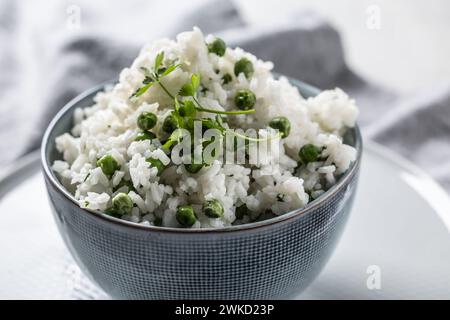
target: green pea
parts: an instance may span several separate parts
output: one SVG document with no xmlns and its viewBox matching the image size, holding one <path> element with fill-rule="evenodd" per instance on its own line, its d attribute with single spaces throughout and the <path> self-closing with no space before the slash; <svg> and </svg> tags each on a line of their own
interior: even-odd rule
<svg viewBox="0 0 450 320">
<path fill-rule="evenodd" d="M 121 188 L 123 187 L 127 187 L 128 189 L 128 191 L 126 192 L 135 191 L 134 185 L 133 184 L 131 180 L 128 180 L 122 179 L 119 183 L 113 190 L 115 192 Z"/>
<path fill-rule="evenodd" d="M 248 110 L 252 108 L 255 105 L 256 101 L 256 97 L 255 95 L 252 91 L 244 89 L 237 91 L 237 92 L 234 100 L 237 107 L 242 110 Z"/>
<path fill-rule="evenodd" d="M 221 203 L 221 202 L 216 199 L 206 200 L 205 202 L 202 209 L 204 214 L 208 217 L 213 218 L 218 218 L 222 217 L 224 213 L 224 209 L 222 204 Z"/>
<path fill-rule="evenodd" d="M 191 205 L 182 205 L 177 208 L 176 217 L 177 220 L 179 224 L 185 227 L 191 227 L 196 221 L 196 216 L 194 211 Z"/>
<path fill-rule="evenodd" d="M 111 207 L 111 208 L 106 209 L 104 212 L 106 214 L 116 218 L 121 218 L 122 216 L 122 214 L 118 213 L 115 209 Z"/>
<path fill-rule="evenodd" d="M 237 77 L 240 73 L 244 73 L 245 77 L 248 79 L 252 76 L 254 72 L 254 68 L 252 63 L 251 62 L 251 61 L 246 58 L 242 58 L 236 62 L 234 68 L 234 72 Z"/>
<path fill-rule="evenodd" d="M 135 141 L 138 141 L 151 140 L 156 138 L 156 135 L 152 132 L 147 131 L 143 131 L 138 133 L 135 139 Z"/>
<path fill-rule="evenodd" d="M 156 167 L 159 175 L 164 171 L 165 167 L 165 165 L 160 161 L 162 160 L 151 158 L 147 158 L 146 161 L 150 163 L 152 167 Z"/>
<path fill-rule="evenodd" d="M 177 124 L 173 116 L 172 115 L 168 115 L 164 120 L 163 125 L 162 127 L 165 132 L 170 133 L 171 133 L 177 129 Z"/>
<path fill-rule="evenodd" d="M 214 53 L 219 56 L 221 57 L 225 54 L 226 50 L 226 44 L 222 39 L 218 38 L 216 38 L 212 43 L 208 44 L 208 50 L 210 53 Z"/>
<path fill-rule="evenodd" d="M 192 163 L 190 164 L 184 164 L 185 169 L 190 173 L 194 174 L 199 172 L 203 167 L 203 164 L 198 164 Z"/>
<path fill-rule="evenodd" d="M 281 117 L 276 117 L 272 119 L 269 123 L 269 126 L 280 131 L 282 138 L 284 138 L 288 136 L 291 128 L 290 121 L 285 117 L 279 116 Z"/>
<path fill-rule="evenodd" d="M 182 117 L 186 117 L 187 115 L 187 110 L 185 106 L 180 106 L 180 108 L 178 110 L 179 115 Z"/>
<path fill-rule="evenodd" d="M 246 205 L 244 204 L 236 208 L 235 213 L 236 219 L 242 219 L 244 216 L 249 214 L 249 211 Z"/>
<path fill-rule="evenodd" d="M 113 208 L 116 213 L 121 214 L 130 214 L 133 208 L 133 202 L 129 195 L 125 193 L 118 193 L 112 200 Z"/>
<path fill-rule="evenodd" d="M 119 169 L 119 165 L 115 159 L 110 155 L 105 155 L 97 161 L 97 166 L 101 168 L 104 174 L 108 176 L 112 176 L 115 172 L 115 171 Z"/>
<path fill-rule="evenodd" d="M 184 101 L 184 105 L 180 106 L 179 110 L 178 111 L 181 117 L 194 117 L 196 114 L 196 107 L 193 101 L 189 100 L 185 100 L 187 101 Z"/>
<path fill-rule="evenodd" d="M 314 162 L 318 160 L 322 149 L 312 144 L 306 144 L 300 149 L 298 154 L 300 159 L 303 164 L 308 164 L 306 163 Z"/>
<path fill-rule="evenodd" d="M 155 221 L 154 219 L 153 224 L 156 226 L 162 226 L 162 222 L 163 222 L 162 218 L 158 217 L 155 217 Z"/>
<path fill-rule="evenodd" d="M 222 78 L 223 83 L 224 85 L 227 84 L 232 81 L 232 77 L 231 75 L 227 73 L 228 74 L 225 74 Z"/>
<path fill-rule="evenodd" d="M 137 123 L 138 127 L 144 131 L 150 130 L 151 129 L 156 125 L 157 121 L 157 117 L 154 113 L 148 112 L 143 112 L 138 116 Z"/>
</svg>

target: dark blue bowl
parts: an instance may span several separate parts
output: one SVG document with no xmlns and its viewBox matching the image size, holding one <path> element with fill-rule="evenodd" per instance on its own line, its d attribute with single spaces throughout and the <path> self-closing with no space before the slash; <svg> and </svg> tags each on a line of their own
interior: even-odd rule
<svg viewBox="0 0 450 320">
<path fill-rule="evenodd" d="M 349 215 L 355 195 L 361 158 L 362 144 L 360 133 L 357 127 L 348 131 L 345 139 L 347 143 L 356 147 L 358 155 L 356 160 L 349 169 L 332 188 L 304 208 L 264 221 L 219 229 L 185 229 L 145 226 L 114 218 L 104 214 L 80 208 L 77 202 L 58 180 L 51 168 L 52 161 L 62 159 L 55 147 L 55 137 L 69 131 L 72 126 L 72 116 L 75 108 L 91 105 L 94 95 L 104 89 L 103 85 L 85 92 L 70 102 L 58 113 L 49 126 L 44 137 L 42 147 L 42 162 L 45 179 L 51 205 L 59 230 L 72 254 L 83 270 L 90 278 L 114 298 L 139 299 L 274 299 L 294 297 L 309 285 L 324 267 L 337 243 Z M 304 97 L 318 94 L 319 90 L 303 83 L 292 80 Z"/>
</svg>

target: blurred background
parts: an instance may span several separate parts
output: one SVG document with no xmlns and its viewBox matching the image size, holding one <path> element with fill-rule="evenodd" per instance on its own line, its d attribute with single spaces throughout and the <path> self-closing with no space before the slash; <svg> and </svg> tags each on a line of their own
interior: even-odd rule
<svg viewBox="0 0 450 320">
<path fill-rule="evenodd" d="M 163 36 L 170 37 L 197 24 L 207 33 L 212 32 L 223 37 L 230 45 L 239 45 L 265 59 L 275 60 L 276 70 L 324 88 L 341 86 L 354 97 L 362 110 L 360 120 L 364 135 L 397 151 L 423 167 L 445 186 L 450 188 L 450 134 L 450 2 L 445 0 L 412 1 L 366 0 L 235 0 L 147 1 L 139 0 L 117 1 L 62 1 L 0 0 L 0 164 L 8 164 L 16 158 L 38 147 L 42 133 L 54 113 L 76 94 L 103 81 L 115 78 L 120 70 L 130 64 L 144 43 Z"/>
<path fill-rule="evenodd" d="M 450 64 L 448 60 L 450 53 L 450 2 L 443 0 L 432 0 L 428 1 L 414 0 L 398 0 L 394 1 L 384 0 L 342 0 L 338 1 L 320 0 L 247 0 L 235 2 L 242 7 L 245 18 L 252 23 L 260 25 L 282 23 L 285 18 L 302 11 L 312 11 L 321 15 L 337 28 L 341 34 L 347 61 L 351 67 L 364 77 L 385 86 L 406 94 L 428 87 L 438 86 L 444 82 L 450 83 Z M 379 12 L 379 28 L 372 16 Z"/>
<path fill-rule="evenodd" d="M 239 46 L 266 60 L 274 61 L 276 71 L 326 89 L 340 87 L 356 100 L 360 110 L 359 124 L 367 147 L 371 140 L 391 149 L 422 168 L 450 193 L 450 0 L 191 0 L 187 1 L 173 0 L 0 0 L 0 213 L 4 213 L 0 227 L 0 250 L 5 258 L 0 265 L 0 298 L 23 297 L 89 299 L 103 297 L 84 277 L 69 255 L 60 238 L 50 215 L 36 153 L 20 163 L 34 159 L 33 174 L 25 170 L 15 171 L 12 179 L 1 179 L 18 162 L 14 160 L 38 150 L 42 135 L 55 113 L 78 94 L 105 81 L 117 78 L 121 70 L 130 65 L 143 45 L 157 38 L 174 36 L 195 26 L 224 39 L 229 46 Z M 306 297 L 343 298 L 449 298 L 448 196 L 426 177 L 404 174 L 386 148 L 364 150 L 363 171 L 355 211 L 339 251 Z M 380 266 L 383 271 L 383 290 L 373 290 L 367 286 L 368 266 Z M 15 179 L 26 181 L 4 197 Z"/>
</svg>

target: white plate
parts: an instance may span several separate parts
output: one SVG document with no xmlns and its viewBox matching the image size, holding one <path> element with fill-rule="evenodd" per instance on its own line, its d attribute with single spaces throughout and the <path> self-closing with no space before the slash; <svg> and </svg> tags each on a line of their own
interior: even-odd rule
<svg viewBox="0 0 450 320">
<path fill-rule="evenodd" d="M 419 299 L 423 298 L 436 299 L 450 298 L 450 201 L 447 195 L 433 180 L 416 168 L 387 150 L 372 143 L 366 143 L 358 192 L 355 205 L 342 239 L 327 266 L 315 281 L 299 298 L 308 299 Z M 107 295 L 93 285 L 83 276 L 65 248 L 54 223 L 47 201 L 47 197 L 37 155 L 31 155 L 18 163 L 0 182 L 0 257 L 0 299 L 82 299 L 107 298 Z"/>
</svg>

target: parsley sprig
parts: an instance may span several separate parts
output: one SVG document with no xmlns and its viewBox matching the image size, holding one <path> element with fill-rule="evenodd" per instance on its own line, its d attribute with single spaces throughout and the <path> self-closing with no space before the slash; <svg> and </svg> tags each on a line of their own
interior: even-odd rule
<svg viewBox="0 0 450 320">
<path fill-rule="evenodd" d="M 171 93 L 161 81 L 162 78 L 168 75 L 178 68 L 182 64 L 170 64 L 167 68 L 163 66 L 164 56 L 164 52 L 160 52 L 156 57 L 152 73 L 147 67 L 141 67 L 141 69 L 144 73 L 144 79 L 142 82 L 142 86 L 137 89 L 130 97 L 131 98 L 138 97 L 145 93 L 147 90 L 155 84 L 158 84 L 165 92 L 169 97 L 175 100 L 178 97 Z M 197 98 L 197 91 L 201 84 L 199 75 L 194 73 L 191 77 L 190 82 L 184 84 L 178 93 L 178 96 L 183 97 L 192 97 L 192 99 L 195 103 L 194 108 L 199 111 L 217 114 L 229 115 L 250 114 L 255 112 L 254 108 L 249 110 L 225 111 L 221 111 L 202 107 Z M 185 101 L 180 100 L 179 103 L 184 105 Z"/>
<path fill-rule="evenodd" d="M 161 82 L 161 79 L 171 73 L 181 65 L 179 64 L 172 64 L 167 67 L 163 67 L 164 56 L 164 52 L 161 52 L 156 55 L 153 71 L 152 73 L 148 68 L 144 67 L 139 68 L 144 72 L 144 79 L 142 82 L 143 85 L 136 90 L 130 97 L 131 98 L 139 97 L 147 91 L 151 87 L 155 84 L 157 84 L 172 98 L 174 98 L 167 89 Z"/>
<path fill-rule="evenodd" d="M 164 59 L 164 52 L 159 52 L 156 57 L 152 72 L 146 67 L 141 67 L 145 77 L 141 85 L 129 98 L 137 98 L 143 94 L 154 85 L 159 85 L 164 92 L 174 101 L 174 109 L 171 113 L 178 129 L 174 130 L 162 147 L 168 151 L 172 146 L 180 141 L 182 137 L 182 132 L 180 129 L 187 129 L 193 136 L 194 121 L 201 121 L 204 128 L 211 129 L 217 129 L 223 134 L 230 133 L 240 138 L 251 141 L 264 141 L 279 138 L 279 135 L 261 139 L 254 138 L 244 135 L 238 133 L 233 130 L 224 127 L 223 122 L 222 115 L 232 115 L 251 114 L 255 112 L 255 109 L 228 111 L 222 111 L 206 108 L 199 102 L 197 95 L 198 90 L 201 84 L 200 75 L 195 73 L 191 75 L 190 81 L 183 85 L 177 94 L 172 94 L 160 80 L 168 75 L 182 65 L 173 63 L 166 67 L 163 65 Z M 216 118 L 197 118 L 197 112 L 203 112 L 216 114 Z"/>
</svg>

